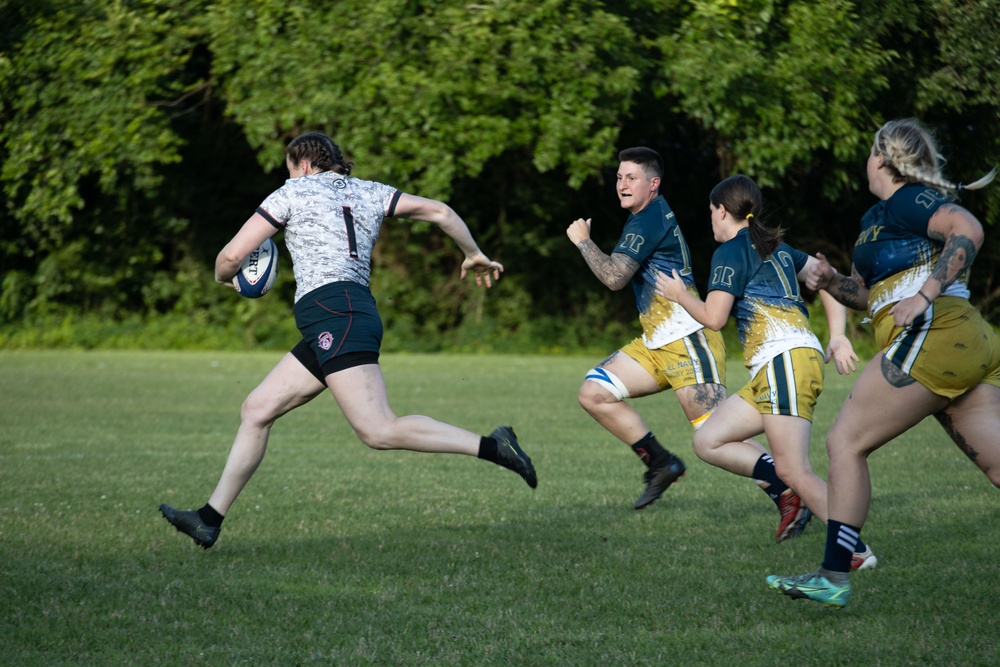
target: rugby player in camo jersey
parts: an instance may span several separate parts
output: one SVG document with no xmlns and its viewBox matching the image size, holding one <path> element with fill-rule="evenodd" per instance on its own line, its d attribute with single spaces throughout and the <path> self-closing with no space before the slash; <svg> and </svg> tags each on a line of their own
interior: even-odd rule
<svg viewBox="0 0 1000 667">
<path fill-rule="evenodd" d="M 518 473 L 532 489 L 538 485 L 535 469 L 509 426 L 501 426 L 485 437 L 422 415 L 396 416 L 389 406 L 384 379 L 378 363 L 383 327 L 369 284 L 372 251 L 382 223 L 386 216 L 432 222 L 455 241 L 465 255 L 460 278 L 473 271 L 478 286 L 491 287 L 504 268 L 482 253 L 464 221 L 448 204 L 404 193 L 386 184 L 349 177 L 354 163 L 345 160 L 338 146 L 324 134 L 311 131 L 292 140 L 285 151 L 289 180 L 267 198 L 216 258 L 216 282 L 229 286 L 243 259 L 280 229 L 292 259 L 296 285 L 294 315 L 303 339 L 287 353 L 243 402 L 241 422 L 221 477 L 207 503 L 199 510 L 178 510 L 164 503 L 159 510 L 168 521 L 206 550 L 216 543 L 224 517 L 265 456 L 271 426 L 280 417 L 328 390 L 360 440 L 373 449 L 462 454 L 482 458 Z"/>
</svg>

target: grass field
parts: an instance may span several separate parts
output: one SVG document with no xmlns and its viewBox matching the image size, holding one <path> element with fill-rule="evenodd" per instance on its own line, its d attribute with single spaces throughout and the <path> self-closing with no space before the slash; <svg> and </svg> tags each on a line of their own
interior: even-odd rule
<svg viewBox="0 0 1000 667">
<path fill-rule="evenodd" d="M 395 412 L 427 414 L 484 433 L 511 422 L 539 472 L 536 492 L 507 470 L 467 457 L 372 451 L 359 444 L 326 394 L 276 423 L 265 463 L 230 512 L 217 547 L 205 553 L 158 516 L 158 503 L 199 508 L 213 489 L 235 432 L 241 400 L 279 357 L 272 353 L 4 352 L 0 362 L 0 665 L 727 665 L 1000 665 L 998 493 L 930 419 L 873 456 L 874 500 L 865 536 L 879 557 L 879 569 L 855 574 L 852 604 L 842 612 L 784 598 L 765 588 L 764 576 L 812 570 L 821 559 L 825 532 L 817 521 L 799 539 L 773 544 L 777 511 L 752 483 L 699 462 L 691 452 L 689 428 L 671 393 L 636 402 L 652 429 L 688 462 L 688 474 L 650 509 L 635 513 L 630 505 L 641 489 L 641 463 L 578 408 L 575 396 L 582 375 L 598 358 L 386 355 L 382 362 Z M 825 476 L 824 434 L 851 384 L 831 373 L 817 412 L 813 441 L 813 465 Z M 730 365 L 731 389 L 743 382 L 746 372 Z"/>
</svg>

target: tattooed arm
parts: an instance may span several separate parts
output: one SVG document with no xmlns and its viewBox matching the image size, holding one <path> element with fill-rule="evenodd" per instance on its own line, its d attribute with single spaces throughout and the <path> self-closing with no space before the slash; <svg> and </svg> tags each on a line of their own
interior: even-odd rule
<svg viewBox="0 0 1000 667">
<path fill-rule="evenodd" d="M 610 256 L 602 252 L 590 238 L 591 220 L 576 219 L 567 230 L 567 235 L 580 251 L 588 266 L 603 284 L 609 288 L 616 291 L 625 287 L 639 268 L 639 264 L 633 259 L 622 253 L 612 253 Z"/>
<path fill-rule="evenodd" d="M 941 205 L 933 214 L 928 223 L 927 237 L 944 242 L 944 246 L 930 275 L 915 295 L 897 302 L 891 311 L 898 326 L 907 326 L 912 323 L 914 318 L 924 313 L 931 303 L 971 265 L 984 240 L 983 228 L 977 219 L 964 208 L 952 203 Z"/>
<path fill-rule="evenodd" d="M 929 279 L 924 284 L 923 289 L 925 294 L 933 300 L 970 266 L 982 245 L 984 238 L 983 228 L 977 219 L 962 207 L 955 204 L 944 204 L 935 211 L 928 224 L 928 237 L 945 243 Z"/>
<path fill-rule="evenodd" d="M 852 275 L 849 277 L 839 273 L 828 261 L 822 253 L 817 253 L 815 257 L 810 259 L 799 275 L 799 280 L 812 290 L 817 291 L 823 290 L 827 292 L 842 304 L 855 310 L 866 310 L 868 306 L 868 299 L 869 293 L 860 275 L 852 264 Z"/>
</svg>

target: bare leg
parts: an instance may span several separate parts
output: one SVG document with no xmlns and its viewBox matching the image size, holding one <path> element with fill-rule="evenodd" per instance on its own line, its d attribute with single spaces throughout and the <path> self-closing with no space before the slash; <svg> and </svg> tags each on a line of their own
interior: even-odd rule
<svg viewBox="0 0 1000 667">
<path fill-rule="evenodd" d="M 973 463 L 983 471 L 994 486 L 1000 487 L 1000 387 L 984 384 L 980 384 L 958 398 L 935 416 L 948 433 L 951 438 Z"/>
<path fill-rule="evenodd" d="M 886 360 L 880 352 L 863 370 L 838 415 L 827 437 L 827 449 L 830 461 L 828 499 L 829 518 L 860 528 L 864 524 L 870 506 L 871 490 L 868 456 L 884 444 L 920 422 L 924 417 L 938 412 L 946 406 L 947 400 L 934 394 Z"/>
<path fill-rule="evenodd" d="M 772 451 L 776 471 L 781 480 L 791 487 L 813 513 L 825 524 L 828 519 L 827 496 L 827 483 L 812 470 L 809 458 L 811 423 L 804 418 L 787 415 L 763 415 L 764 428 Z"/>
<path fill-rule="evenodd" d="M 631 446 L 649 433 L 649 429 L 640 415 L 633 407 L 613 394 L 596 382 L 585 381 L 580 388 L 578 398 L 580 404 L 599 424 L 624 443 Z M 624 354 L 615 352 L 599 366 L 616 375 L 627 388 L 630 397 L 635 398 L 660 392 L 659 384 L 638 362 Z"/>
<path fill-rule="evenodd" d="M 209 504 L 221 514 L 225 515 L 264 458 L 271 426 L 279 417 L 311 400 L 322 392 L 325 387 L 289 352 L 282 359 L 244 401 L 241 410 L 241 423 L 220 479 L 209 500 Z"/>
<path fill-rule="evenodd" d="M 699 458 L 715 466 L 741 476 L 751 478 L 757 461 L 766 451 L 759 443 L 749 439 L 763 432 L 764 428 L 760 413 L 740 397 L 733 395 L 723 401 L 711 416 L 694 435 L 694 449 Z"/>
<path fill-rule="evenodd" d="M 390 408 L 384 379 L 378 365 L 370 364 L 347 369 L 327 376 L 327 382 L 330 390 L 348 421 L 362 442 L 372 448 L 382 450 L 398 449 L 423 452 L 452 453 L 478 456 L 481 435 L 420 415 L 397 417 Z"/>
<path fill-rule="evenodd" d="M 693 422 L 699 418 L 714 412 L 728 397 L 726 387 L 722 385 L 709 383 L 686 386 L 676 389 L 675 393 L 688 421 Z"/>
</svg>

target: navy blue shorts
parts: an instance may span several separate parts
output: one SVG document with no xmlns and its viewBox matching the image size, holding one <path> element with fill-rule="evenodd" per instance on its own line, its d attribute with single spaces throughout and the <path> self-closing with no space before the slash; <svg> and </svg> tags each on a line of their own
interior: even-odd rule
<svg viewBox="0 0 1000 667">
<path fill-rule="evenodd" d="M 327 284 L 304 295 L 294 306 L 295 323 L 304 338 L 290 351 L 312 374 L 325 384 L 325 377 L 332 373 L 361 365 L 378 363 L 383 327 L 374 298 L 368 288 L 354 282 L 342 281 Z"/>
</svg>

